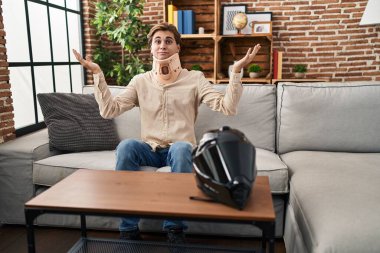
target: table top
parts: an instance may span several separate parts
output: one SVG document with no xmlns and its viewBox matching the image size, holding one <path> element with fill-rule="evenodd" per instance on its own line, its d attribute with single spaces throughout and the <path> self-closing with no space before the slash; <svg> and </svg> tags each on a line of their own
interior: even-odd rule
<svg viewBox="0 0 380 253">
<path fill-rule="evenodd" d="M 274 221 L 275 217 L 268 177 L 257 176 L 249 199 L 246 206 L 242 211 L 219 203 L 191 200 L 189 196 L 207 197 L 197 188 L 194 174 L 135 171 L 105 171 L 80 169 L 48 189 L 25 204 L 26 209 L 39 209 L 47 211 L 78 212 L 100 214 L 119 214 L 155 217 L 170 217 L 219 220 L 246 221 Z"/>
</svg>

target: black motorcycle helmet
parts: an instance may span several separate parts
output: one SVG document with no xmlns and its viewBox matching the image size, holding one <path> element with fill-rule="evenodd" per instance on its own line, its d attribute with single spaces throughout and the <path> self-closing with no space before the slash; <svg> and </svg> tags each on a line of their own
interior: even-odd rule
<svg viewBox="0 0 380 253">
<path fill-rule="evenodd" d="M 243 209 L 249 197 L 257 173 L 255 164 L 256 153 L 255 148 L 245 136 L 243 133 L 238 130 L 225 126 L 217 130 L 212 130 L 205 133 L 200 141 L 198 146 L 193 152 L 193 166 L 196 179 L 197 185 L 203 192 L 214 200 L 239 209 Z"/>
</svg>

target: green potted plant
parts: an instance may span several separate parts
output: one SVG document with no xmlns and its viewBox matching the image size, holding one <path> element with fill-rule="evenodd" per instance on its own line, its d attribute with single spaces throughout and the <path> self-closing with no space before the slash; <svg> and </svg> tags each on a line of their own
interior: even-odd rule
<svg viewBox="0 0 380 253">
<path fill-rule="evenodd" d="M 306 71 L 307 73 L 307 69 L 306 65 L 298 64 L 293 67 L 293 72 L 295 73 L 295 77 L 298 78 L 304 78 Z"/>
<path fill-rule="evenodd" d="M 262 69 L 259 65 L 255 64 L 250 64 L 248 67 L 248 71 L 250 79 L 251 78 L 255 78 L 259 77 L 260 73 L 262 70 Z"/>
<path fill-rule="evenodd" d="M 202 66 L 198 64 L 195 64 L 191 66 L 191 70 L 202 71 L 203 70 Z"/>
<path fill-rule="evenodd" d="M 106 39 L 119 46 L 121 55 L 113 53 L 107 48 L 105 48 L 101 43 L 94 53 L 94 59 L 102 68 L 107 77 L 116 78 L 117 85 L 127 85 L 132 78 L 136 75 L 145 72 L 148 68 L 139 55 L 142 50 L 148 47 L 147 35 L 150 29 L 149 25 L 143 23 L 141 18 L 143 13 L 144 1 L 138 0 L 121 0 L 105 1 L 103 0 L 96 3 L 96 14 L 92 22 L 96 29 L 100 40 Z"/>
</svg>

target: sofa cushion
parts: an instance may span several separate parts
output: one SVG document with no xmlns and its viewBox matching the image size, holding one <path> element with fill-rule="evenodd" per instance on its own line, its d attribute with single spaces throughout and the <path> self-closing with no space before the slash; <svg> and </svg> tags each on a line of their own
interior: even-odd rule
<svg viewBox="0 0 380 253">
<path fill-rule="evenodd" d="M 95 169 L 114 170 L 116 161 L 115 155 L 113 151 L 95 151 L 93 152 L 87 152 L 63 154 L 51 157 L 34 162 L 33 167 L 33 183 L 37 185 L 49 186 L 53 185 L 72 173 L 77 169 Z M 280 159 L 277 154 L 261 149 L 257 149 L 257 161 L 258 175 L 264 175 L 269 176 L 271 189 L 273 193 L 286 193 L 288 190 L 288 178 L 287 167 Z M 157 168 L 147 166 L 143 166 L 143 170 L 155 171 Z M 170 167 L 163 167 L 158 171 L 166 172 L 170 171 Z"/>
<path fill-rule="evenodd" d="M 275 151 L 276 109 L 276 91 L 275 86 L 271 85 L 249 84 L 245 84 L 240 102 L 238 108 L 238 114 L 235 116 L 226 116 L 221 113 L 213 111 L 205 105 L 200 105 L 198 116 L 195 127 L 197 141 L 199 141 L 204 132 L 211 129 L 219 128 L 224 125 L 228 125 L 243 132 L 252 143 L 257 147 L 271 151 Z M 132 110 L 117 117 L 115 121 L 118 133 L 121 139 L 132 138 L 141 138 L 140 133 L 140 113 L 138 108 L 133 108 Z M 114 86 L 109 86 L 112 95 L 116 95 L 123 92 L 124 87 Z M 93 86 L 85 86 L 82 93 L 93 93 Z M 227 85 L 216 85 L 215 88 L 219 90 L 224 90 Z"/>
<path fill-rule="evenodd" d="M 292 83 L 286 83 L 278 85 L 278 109 L 277 152 L 283 153 L 300 150 L 329 151 L 346 152 L 380 152 L 380 117 L 376 116 L 380 114 L 380 82 L 348 82 L 346 83 L 304 83 L 300 84 Z"/>
<path fill-rule="evenodd" d="M 231 116 L 226 116 L 221 113 L 212 111 L 210 108 L 203 104 L 200 106 L 198 116 L 195 127 L 196 131 L 196 139 L 200 140 L 204 132 L 205 132 L 211 129 L 217 129 L 225 125 L 241 130 L 252 143 L 256 147 L 268 150 L 274 152 L 275 148 L 276 110 L 276 93 L 275 86 L 271 85 L 263 85 L 245 84 L 244 86 L 243 93 L 238 106 L 237 115 Z M 216 85 L 215 88 L 224 91 L 227 85 Z"/>
<path fill-rule="evenodd" d="M 48 186 L 52 186 L 78 169 L 108 170 L 114 170 L 116 162 L 115 151 L 93 151 L 91 152 L 70 153 L 53 156 L 42 160 L 37 161 L 33 163 L 33 182 L 35 185 Z M 155 171 L 157 168 L 147 166 L 143 166 L 142 169 L 148 171 Z"/>
<path fill-rule="evenodd" d="M 304 245 L 308 252 L 318 252 L 322 253 L 333 252 L 377 252 L 380 248 L 379 232 L 380 228 L 380 186 L 379 182 L 380 174 L 380 153 L 353 153 L 298 151 L 281 155 L 282 160 L 288 165 L 290 174 L 290 186 L 289 207 L 296 223 L 288 225 L 294 228 L 298 228 L 303 237 Z M 286 239 L 292 237 L 285 234 Z M 291 246 L 293 242 L 285 242 Z"/>
<path fill-rule="evenodd" d="M 94 96 L 87 94 L 61 93 L 41 93 L 37 95 L 44 117 L 45 122 L 48 128 L 50 148 L 65 151 L 71 151 L 78 152 L 83 151 L 106 150 L 112 150 L 117 146 L 119 139 L 114 124 L 112 120 L 101 118 L 98 106 Z"/>
</svg>

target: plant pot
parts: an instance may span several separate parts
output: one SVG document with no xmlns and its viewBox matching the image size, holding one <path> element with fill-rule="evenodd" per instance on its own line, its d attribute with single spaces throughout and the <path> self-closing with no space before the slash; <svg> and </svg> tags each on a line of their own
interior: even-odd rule
<svg viewBox="0 0 380 253">
<path fill-rule="evenodd" d="M 296 72 L 294 75 L 295 75 L 295 78 L 304 78 L 305 77 L 305 73 Z"/>
<path fill-rule="evenodd" d="M 258 78 L 259 77 L 259 73 L 257 72 L 249 72 L 249 77 L 252 78 Z"/>
</svg>

